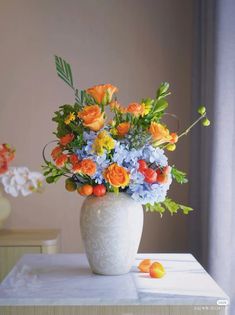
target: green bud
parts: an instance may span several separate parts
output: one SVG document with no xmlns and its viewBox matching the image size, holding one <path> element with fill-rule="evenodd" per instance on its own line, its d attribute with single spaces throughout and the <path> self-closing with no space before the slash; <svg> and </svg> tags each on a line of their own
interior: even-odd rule
<svg viewBox="0 0 235 315">
<path fill-rule="evenodd" d="M 204 106 L 200 106 L 198 109 L 198 113 L 201 115 L 205 114 L 206 110 L 206 109 Z"/>
<path fill-rule="evenodd" d="M 170 151 L 174 151 L 176 149 L 176 145 L 174 144 L 168 144 L 166 147 L 167 150 Z"/>
<path fill-rule="evenodd" d="M 72 192 L 76 190 L 77 189 L 77 185 L 73 179 L 71 178 L 67 178 L 69 179 L 66 179 L 65 183 L 65 187 L 67 191 Z"/>
<path fill-rule="evenodd" d="M 54 182 L 54 178 L 55 177 L 51 176 L 46 178 L 46 182 L 49 184 Z"/>
<path fill-rule="evenodd" d="M 210 124 L 210 120 L 208 118 L 204 118 L 206 119 L 203 119 L 202 124 L 204 126 L 209 126 Z"/>
</svg>

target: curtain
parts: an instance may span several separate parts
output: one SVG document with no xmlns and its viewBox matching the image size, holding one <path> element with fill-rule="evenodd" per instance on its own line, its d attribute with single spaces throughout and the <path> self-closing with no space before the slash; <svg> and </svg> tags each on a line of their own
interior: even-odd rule
<svg viewBox="0 0 235 315">
<path fill-rule="evenodd" d="M 196 128 L 192 134 L 191 157 L 191 177 L 190 195 L 191 203 L 195 210 L 190 219 L 190 246 L 192 252 L 229 296 L 231 300 L 230 314 L 235 315 L 235 186 L 234 182 L 235 176 L 235 0 L 195 0 L 194 49 L 193 64 L 193 119 L 199 105 L 205 104 L 212 125 L 208 128 Z"/>
</svg>

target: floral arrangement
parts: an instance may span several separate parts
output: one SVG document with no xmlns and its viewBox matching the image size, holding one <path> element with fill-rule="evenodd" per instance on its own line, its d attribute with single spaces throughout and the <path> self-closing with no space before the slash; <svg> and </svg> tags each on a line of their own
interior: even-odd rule
<svg viewBox="0 0 235 315">
<path fill-rule="evenodd" d="M 75 102 L 72 106 L 68 104 L 60 106 L 52 120 L 58 125 L 55 134 L 58 139 L 56 147 L 51 152 L 52 161 L 48 161 L 45 157 L 45 147 L 43 153 L 46 165 L 44 165 L 44 174 L 48 183 L 54 183 L 62 176 L 66 177 L 65 186 L 68 191 L 76 191 L 83 196 L 94 195 L 100 197 L 107 192 L 124 192 L 145 206 L 146 210 L 156 211 L 161 214 L 168 209 L 172 214 L 181 209 L 185 215 L 193 209 L 179 204 L 167 197 L 167 193 L 173 179 L 181 184 L 187 183 L 186 174 L 175 167 L 169 165 L 165 150 L 172 151 L 176 149 L 176 144 L 182 136 L 187 135 L 191 128 L 200 121 L 207 127 L 210 123 L 206 115 L 206 108 L 202 106 L 198 109 L 199 118 L 185 130 L 180 133 L 170 132 L 166 125 L 161 122 L 168 104 L 166 97 L 170 95 L 168 83 L 163 82 L 157 91 L 155 98 L 145 98 L 138 102 L 130 103 L 127 107 L 123 107 L 117 100 L 118 88 L 110 84 L 99 85 L 80 91 L 74 87 L 71 67 L 66 61 L 59 57 L 55 56 L 57 74 L 75 92 Z M 107 107 L 113 114 L 112 120 L 108 121 L 106 111 Z"/>
<path fill-rule="evenodd" d="M 32 172 L 26 167 L 9 167 L 10 162 L 14 159 L 15 155 L 15 150 L 8 144 L 0 144 L 0 182 L 3 186 L 6 193 L 10 194 L 16 198 L 20 193 L 25 197 L 33 192 L 40 191 L 44 179 L 43 175 L 38 172 Z"/>
</svg>

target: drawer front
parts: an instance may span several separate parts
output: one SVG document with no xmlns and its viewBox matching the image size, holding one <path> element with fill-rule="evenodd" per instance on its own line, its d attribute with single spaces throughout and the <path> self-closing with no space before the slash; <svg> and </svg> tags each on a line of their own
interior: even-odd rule
<svg viewBox="0 0 235 315">
<path fill-rule="evenodd" d="M 39 246 L 34 247 L 30 246 L 23 247 L 11 246 L 9 247 L 0 247 L 0 283 L 3 279 L 9 272 L 14 266 L 19 259 L 25 254 L 32 253 L 41 253 L 41 247 Z"/>
</svg>

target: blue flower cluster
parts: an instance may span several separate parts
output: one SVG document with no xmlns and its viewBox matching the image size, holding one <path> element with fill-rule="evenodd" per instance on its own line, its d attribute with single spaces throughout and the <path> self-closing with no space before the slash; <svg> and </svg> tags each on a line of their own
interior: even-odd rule
<svg viewBox="0 0 235 315">
<path fill-rule="evenodd" d="M 169 174 L 167 183 L 163 184 L 153 183 L 155 184 L 149 184 L 144 181 L 144 175 L 139 172 L 138 169 L 139 167 L 138 160 L 142 159 L 150 163 L 155 163 L 159 167 L 163 167 L 167 166 L 168 160 L 164 153 L 163 149 L 155 148 L 151 144 L 147 144 L 143 147 L 139 149 L 129 149 L 127 144 L 118 142 L 116 145 L 115 150 L 113 157 L 113 161 L 129 170 L 130 174 L 130 183 L 127 192 L 134 199 L 142 204 L 146 204 L 148 203 L 152 204 L 164 201 L 168 190 L 172 180 L 170 173 Z"/>
<path fill-rule="evenodd" d="M 142 175 L 138 170 L 139 166 L 138 160 L 142 159 L 149 163 L 153 163 L 161 168 L 167 166 L 168 160 L 162 149 L 156 148 L 148 143 L 138 149 L 130 148 L 128 142 L 124 140 L 122 141 L 115 141 L 115 147 L 112 153 L 112 158 L 110 158 L 110 154 L 105 153 L 102 155 L 97 155 L 92 148 L 93 142 L 97 135 L 98 134 L 92 131 L 90 132 L 84 132 L 83 135 L 86 144 L 82 149 L 76 150 L 76 153 L 80 159 L 91 159 L 97 164 L 97 171 L 92 177 L 96 183 L 100 184 L 104 182 L 103 173 L 104 171 L 110 164 L 115 163 L 127 169 L 130 174 L 130 183 L 126 191 L 134 199 L 142 204 L 161 202 L 165 199 L 167 192 L 172 181 L 171 176 L 169 172 L 167 183 L 161 184 L 156 183 L 152 184 L 145 182 L 143 173 Z"/>
</svg>

